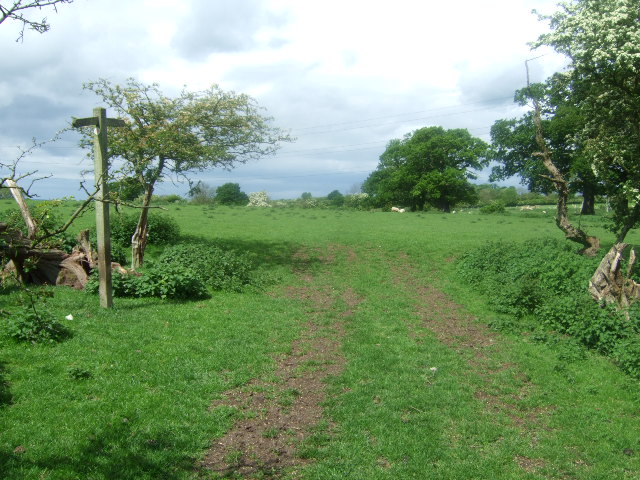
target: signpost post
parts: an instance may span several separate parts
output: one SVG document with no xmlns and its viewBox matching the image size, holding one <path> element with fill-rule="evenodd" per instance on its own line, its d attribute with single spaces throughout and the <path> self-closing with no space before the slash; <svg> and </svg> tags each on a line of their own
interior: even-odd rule
<svg viewBox="0 0 640 480">
<path fill-rule="evenodd" d="M 106 308 L 113 307 L 112 286 L 111 252 L 110 235 L 108 189 L 108 164 L 107 141 L 107 127 L 120 127 L 125 125 L 124 120 L 107 118 L 105 108 L 94 108 L 93 117 L 74 119 L 71 125 L 75 128 L 90 126 L 95 126 L 94 141 L 94 173 L 97 192 L 95 197 L 96 203 L 96 226 L 98 253 L 99 284 L 100 306 Z"/>
</svg>

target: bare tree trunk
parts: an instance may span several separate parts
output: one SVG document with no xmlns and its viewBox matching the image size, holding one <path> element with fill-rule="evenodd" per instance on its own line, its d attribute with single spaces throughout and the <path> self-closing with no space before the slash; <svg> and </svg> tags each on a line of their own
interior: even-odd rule
<svg viewBox="0 0 640 480">
<path fill-rule="evenodd" d="M 154 188 L 153 184 L 147 184 L 146 188 L 139 220 L 132 238 L 132 267 L 134 270 L 141 267 L 143 265 L 144 253 L 146 248 L 148 237 L 148 213 Z"/>
<path fill-rule="evenodd" d="M 593 236 L 589 236 L 582 230 L 572 225 L 568 217 L 568 207 L 569 189 L 568 184 L 561 172 L 553 162 L 551 152 L 547 146 L 543 134 L 540 107 L 537 100 L 533 97 L 534 109 L 534 121 L 536 129 L 536 141 L 540 150 L 538 154 L 542 159 L 544 165 L 550 175 L 548 178 L 553 182 L 558 193 L 556 220 L 556 224 L 564 233 L 566 238 L 580 244 L 584 247 L 581 253 L 588 256 L 595 256 L 600 248 L 600 243 L 598 238 Z"/>
<path fill-rule="evenodd" d="M 31 215 L 28 207 L 26 203 L 21 189 L 13 179 L 5 179 L 4 183 L 7 185 L 12 195 L 17 203 L 28 230 L 28 238 L 32 240 L 35 239 L 37 228 L 37 226 Z"/>
</svg>

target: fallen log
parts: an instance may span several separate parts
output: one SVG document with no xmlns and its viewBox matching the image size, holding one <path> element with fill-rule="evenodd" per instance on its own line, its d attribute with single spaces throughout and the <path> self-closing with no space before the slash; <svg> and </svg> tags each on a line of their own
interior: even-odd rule
<svg viewBox="0 0 640 480">
<path fill-rule="evenodd" d="M 91 271 L 96 266 L 96 255 L 90 246 L 88 230 L 81 232 L 78 239 L 79 244 L 69 253 L 59 249 L 33 246 L 32 241 L 17 230 L 10 229 L 7 224 L 0 223 L 0 250 L 4 258 L 9 260 L 3 271 L 3 276 L 15 275 L 22 283 L 40 285 L 65 285 L 80 289 L 86 285 Z"/>
</svg>

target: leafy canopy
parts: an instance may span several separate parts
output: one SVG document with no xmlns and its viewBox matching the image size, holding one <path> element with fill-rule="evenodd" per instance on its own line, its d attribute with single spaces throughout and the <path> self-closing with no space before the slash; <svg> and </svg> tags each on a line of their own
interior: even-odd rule
<svg viewBox="0 0 640 480">
<path fill-rule="evenodd" d="M 464 129 L 456 129 L 446 130 L 441 127 L 425 127 L 408 134 L 402 139 L 391 140 L 381 157 L 377 169 L 368 177 L 363 186 L 364 191 L 373 196 L 378 205 L 398 204 L 420 210 L 429 205 L 447 212 L 458 203 L 475 201 L 476 193 L 468 180 L 476 177 L 468 168 L 479 169 L 485 164 L 488 146 L 485 142 L 472 136 Z"/>
<path fill-rule="evenodd" d="M 240 185 L 237 183 L 225 183 L 216 189 L 215 199 L 216 203 L 223 205 L 247 205 L 249 198 L 247 194 L 241 191 Z"/>
<path fill-rule="evenodd" d="M 130 78 L 123 87 L 104 79 L 85 84 L 85 88 L 97 94 L 110 110 L 110 115 L 125 119 L 126 127 L 109 129 L 109 153 L 111 157 L 121 157 L 125 162 L 120 172 L 126 176 L 133 176 L 143 183 L 153 183 L 163 178 L 168 172 L 179 175 L 216 166 L 227 168 L 274 153 L 279 147 L 280 142 L 291 141 L 290 137 L 279 129 L 270 125 L 271 118 L 262 115 L 262 110 L 250 96 L 222 91 L 216 84 L 202 92 L 182 92 L 175 98 L 168 97 L 161 92 L 157 84 L 147 85 Z"/>
<path fill-rule="evenodd" d="M 640 23 L 637 18 L 640 7 L 638 0 L 575 0 L 559 4 L 562 9 L 550 16 L 539 16 L 543 20 L 549 20 L 551 32 L 543 35 L 532 43 L 532 47 L 549 46 L 571 59 L 570 69 L 564 74 L 575 102 L 579 107 L 584 123 L 579 136 L 599 181 L 603 182 L 607 194 L 612 198 L 615 211 L 615 229 L 621 238 L 640 220 L 640 83 L 637 76 L 640 71 Z M 631 211 L 629 203 L 636 204 Z"/>
</svg>

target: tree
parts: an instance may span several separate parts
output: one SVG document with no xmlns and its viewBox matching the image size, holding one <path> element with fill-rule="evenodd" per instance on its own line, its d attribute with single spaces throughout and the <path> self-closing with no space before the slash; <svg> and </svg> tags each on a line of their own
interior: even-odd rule
<svg viewBox="0 0 640 480">
<path fill-rule="evenodd" d="M 247 194 L 241 191 L 239 183 L 226 183 L 216 189 L 215 198 L 216 203 L 223 205 L 247 205 L 249 198 Z"/>
<path fill-rule="evenodd" d="M 32 20 L 27 17 L 26 10 L 35 9 L 41 10 L 47 7 L 52 7 L 57 13 L 57 4 L 72 3 L 73 0 L 33 0 L 29 1 L 13 0 L 8 4 L 11 6 L 0 4 L 0 24 L 7 20 L 14 20 L 22 23 L 20 32 L 16 41 L 22 41 L 25 29 L 30 29 L 40 33 L 44 33 L 51 29 L 46 17 L 39 20 Z"/>
<path fill-rule="evenodd" d="M 530 95 L 537 95 L 541 106 L 541 119 L 544 136 L 550 150 L 553 154 L 553 162 L 569 183 L 570 192 L 581 192 L 583 197 L 582 214 L 592 216 L 595 212 L 595 196 L 603 192 L 584 153 L 584 148 L 578 141 L 576 135 L 584 125 L 584 121 L 567 85 L 562 75 L 554 75 L 544 84 L 535 84 L 525 89 L 516 91 L 515 98 L 517 103 L 524 105 L 530 101 Z M 500 164 L 492 168 L 491 181 L 502 180 L 518 174 L 523 184 L 532 192 L 548 194 L 555 188 L 540 156 L 535 154 L 540 150 L 536 138 L 536 127 L 534 119 L 534 112 L 529 112 L 518 119 L 502 119 L 495 122 L 491 129 L 492 146 L 491 151 L 491 158 Z"/>
<path fill-rule="evenodd" d="M 136 178 L 130 177 L 124 177 L 117 181 L 109 182 L 108 186 L 108 190 L 117 201 L 126 202 L 132 202 L 141 196 L 144 192 L 144 187 Z"/>
<path fill-rule="evenodd" d="M 345 199 L 343 194 L 337 190 L 334 190 L 327 195 L 327 199 L 331 205 L 336 206 L 334 207 L 339 207 L 343 206 Z"/>
<path fill-rule="evenodd" d="M 640 23 L 638 19 L 640 6 L 638 0 L 576 0 L 560 4 L 561 10 L 550 16 L 539 16 L 544 20 L 549 20 L 551 32 L 540 36 L 532 47 L 549 46 L 570 59 L 570 69 L 564 74 L 585 122 L 579 136 L 594 172 L 603 185 L 614 209 L 613 230 L 617 237 L 616 242 L 601 263 L 591 280 L 590 291 L 596 300 L 614 302 L 623 307 L 629 304 L 628 298 L 640 298 L 640 287 L 629 277 L 636 257 L 635 252 L 631 252 L 626 278 L 621 272 L 622 254 L 627 245 L 623 242 L 630 229 L 636 226 L 640 218 L 640 83 L 637 78 L 640 67 Z"/>
<path fill-rule="evenodd" d="M 379 206 L 393 204 L 408 206 L 415 210 L 422 210 L 428 204 L 448 213 L 455 204 L 466 202 L 473 203 L 476 199 L 476 192 L 468 180 L 476 177 L 468 168 L 480 169 L 485 162 L 488 146 L 484 141 L 471 136 L 466 129 L 456 129 L 446 130 L 441 127 L 426 127 L 408 134 L 402 139 L 391 140 L 381 157 L 377 168 L 363 184 L 363 191 L 371 195 Z"/>
<path fill-rule="evenodd" d="M 262 115 L 261 109 L 251 97 L 233 92 L 225 92 L 216 85 L 202 92 L 191 92 L 183 91 L 175 98 L 165 97 L 157 84 L 147 85 L 129 78 L 124 86 L 116 85 L 105 79 L 87 83 L 84 87 L 99 96 L 109 109 L 126 122 L 126 127 L 109 129 L 109 152 L 114 166 L 118 158 L 123 160 L 123 166 L 113 173 L 120 176 L 135 178 L 144 188 L 144 192 L 138 225 L 132 239 L 132 266 L 136 268 L 142 266 L 148 230 L 148 212 L 156 184 L 170 176 L 185 178 L 191 173 L 214 167 L 232 168 L 237 165 L 275 153 L 281 142 L 292 140 L 289 136 L 271 125 L 271 118 Z"/>
<path fill-rule="evenodd" d="M 211 186 L 204 182 L 198 181 L 196 185 L 189 190 L 188 195 L 191 199 L 191 202 L 197 204 L 212 204 L 214 200 L 215 196 L 215 190 Z"/>
<path fill-rule="evenodd" d="M 549 46 L 570 58 L 570 67 L 564 75 L 584 122 L 578 134 L 590 164 L 610 199 L 614 212 L 614 229 L 618 242 L 622 242 L 630 229 L 637 225 L 640 218 L 640 83 L 637 78 L 640 67 L 640 24 L 638 20 L 639 0 L 575 0 L 560 5 L 562 9 L 550 16 L 539 16 L 543 20 L 549 20 L 551 32 L 543 35 L 533 43 L 532 47 Z"/>
</svg>

